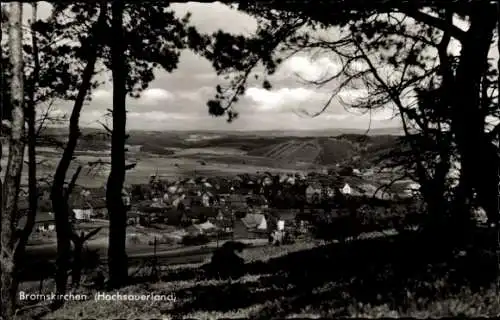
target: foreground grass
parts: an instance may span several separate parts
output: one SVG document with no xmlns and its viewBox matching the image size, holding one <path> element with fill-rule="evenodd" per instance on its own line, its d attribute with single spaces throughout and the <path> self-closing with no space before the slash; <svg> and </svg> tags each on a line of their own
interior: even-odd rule
<svg viewBox="0 0 500 320">
<path fill-rule="evenodd" d="M 245 251 L 242 255 L 246 261 L 244 276 L 234 279 L 209 279 L 197 265 L 167 268 L 161 280 L 155 283 L 145 282 L 124 288 L 118 292 L 125 294 L 153 294 L 175 295 L 175 302 L 137 301 L 102 301 L 68 302 L 63 308 L 45 316 L 50 319 L 75 318 L 94 318 L 98 319 L 117 318 L 129 319 L 144 318 L 190 318 L 199 319 L 244 318 L 260 319 L 279 318 L 364 317 L 500 317 L 500 301 L 494 279 L 498 275 L 495 255 L 487 251 L 470 250 L 462 254 L 446 253 L 441 250 L 439 239 L 432 239 L 432 246 L 408 235 L 401 237 L 356 241 L 349 244 L 327 244 L 301 243 L 280 247 L 270 247 Z"/>
</svg>

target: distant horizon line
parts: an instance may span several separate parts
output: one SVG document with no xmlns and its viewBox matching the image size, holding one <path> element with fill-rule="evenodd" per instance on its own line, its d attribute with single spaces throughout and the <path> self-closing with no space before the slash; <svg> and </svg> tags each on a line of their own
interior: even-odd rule
<svg viewBox="0 0 500 320">
<path fill-rule="evenodd" d="M 402 128 L 394 127 L 390 127 L 386 128 L 374 128 L 370 129 L 348 128 L 335 128 L 327 129 L 329 128 L 307 129 L 163 129 L 165 130 L 157 129 L 131 129 L 127 131 L 131 131 L 160 132 L 271 132 L 269 131 L 277 132 L 281 131 L 285 132 L 289 131 L 304 132 L 333 131 L 353 131 L 366 132 L 368 133 L 374 131 L 402 131 Z M 80 129 L 86 129 L 105 130 L 105 129 L 96 127 L 88 126 L 81 126 Z M 66 126 L 56 127 L 50 128 L 66 128 Z"/>
</svg>

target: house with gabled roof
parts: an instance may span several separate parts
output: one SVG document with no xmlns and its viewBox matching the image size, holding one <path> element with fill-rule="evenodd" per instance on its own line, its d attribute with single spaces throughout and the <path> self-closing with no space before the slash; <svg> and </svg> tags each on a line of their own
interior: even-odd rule
<svg viewBox="0 0 500 320">
<path fill-rule="evenodd" d="M 247 239 L 267 237 L 268 235 L 268 222 L 266 217 L 262 214 L 247 214 L 245 217 L 235 220 L 233 226 L 233 234 L 234 238 L 245 238 Z"/>
<path fill-rule="evenodd" d="M 55 221 L 54 214 L 51 212 L 37 212 L 36 216 L 35 217 L 35 224 L 33 230 L 36 232 L 47 232 L 54 231 L 55 229 Z M 27 220 L 27 216 L 23 215 L 18 221 L 17 226 L 18 224 L 18 228 L 23 229 L 26 224 Z"/>
</svg>

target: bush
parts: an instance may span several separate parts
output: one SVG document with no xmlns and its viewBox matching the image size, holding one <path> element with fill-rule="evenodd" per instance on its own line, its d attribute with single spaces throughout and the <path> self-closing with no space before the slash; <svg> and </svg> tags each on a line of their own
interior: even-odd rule
<svg viewBox="0 0 500 320">
<path fill-rule="evenodd" d="M 229 241 L 216 250 L 213 255 L 209 264 L 205 266 L 205 269 L 210 276 L 218 276 L 222 278 L 233 277 L 238 277 L 243 274 L 244 264 L 244 259 L 236 254 L 238 252 L 242 252 L 246 245 L 240 242 Z"/>
<path fill-rule="evenodd" d="M 198 235 L 190 235 L 184 236 L 181 243 L 184 245 L 188 246 L 193 245 L 202 245 L 206 244 L 210 242 L 210 239 L 205 235 L 202 234 Z"/>
<path fill-rule="evenodd" d="M 361 229 L 362 225 L 355 216 L 348 214 L 343 214 L 339 216 L 336 216 L 332 214 L 323 214 L 315 218 L 313 222 L 313 232 L 315 237 L 319 239 L 328 240 L 337 240 L 342 241 L 349 237 L 354 237 L 359 235 L 362 231 Z"/>
</svg>

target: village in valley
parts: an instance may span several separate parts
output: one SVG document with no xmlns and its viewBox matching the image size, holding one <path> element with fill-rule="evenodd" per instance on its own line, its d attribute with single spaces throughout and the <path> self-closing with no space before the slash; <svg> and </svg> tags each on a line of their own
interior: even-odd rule
<svg viewBox="0 0 500 320">
<path fill-rule="evenodd" d="M 371 1 L 349 0 L 313 1 L 164 1 L 143 3 L 131 1 L 8 1 L 1 5 L 0 140 L 0 320 L 35 319 L 271 319 L 500 317 L 499 265 L 500 127 L 499 98 L 500 68 L 500 1 Z"/>
<path fill-rule="evenodd" d="M 378 209 L 373 207 L 373 201 L 377 201 L 382 215 L 390 215 L 387 211 L 393 211 L 394 203 L 401 202 L 403 210 L 410 202 L 416 206 L 418 202 L 418 184 L 408 181 L 403 181 L 388 188 L 379 188 L 377 184 L 366 182 L 378 175 L 372 170 L 348 169 L 326 170 L 322 172 L 296 173 L 268 173 L 242 174 L 225 177 L 195 177 L 172 180 L 165 179 L 157 174 L 152 175 L 147 183 L 127 186 L 123 191 L 123 201 L 128 208 L 127 225 L 136 232 L 128 232 L 130 245 L 141 243 L 199 245 L 215 240 L 228 239 L 248 240 L 255 239 L 268 239 L 270 243 L 277 244 L 294 241 L 298 238 L 306 239 L 316 218 L 326 213 L 348 211 L 354 202 L 361 213 L 365 205 L 365 216 Z M 76 228 L 80 225 L 92 226 L 105 225 L 108 218 L 105 197 L 105 188 L 80 188 L 74 191 L 70 199 L 73 220 Z M 54 217 L 51 211 L 48 195 L 41 202 L 35 226 L 35 235 L 55 239 Z M 375 229 L 380 228 L 380 217 L 371 216 L 377 219 Z M 353 234 L 359 230 L 352 230 Z"/>
</svg>

